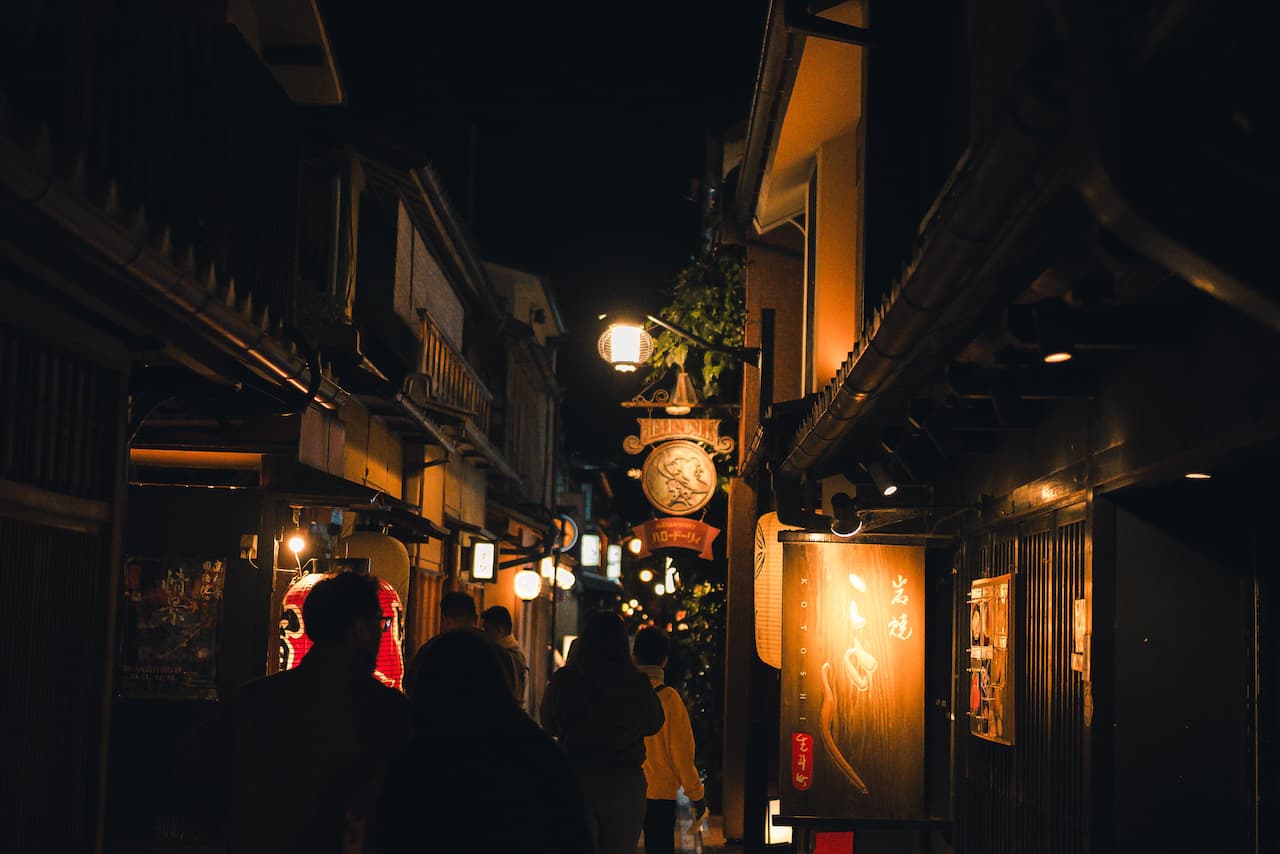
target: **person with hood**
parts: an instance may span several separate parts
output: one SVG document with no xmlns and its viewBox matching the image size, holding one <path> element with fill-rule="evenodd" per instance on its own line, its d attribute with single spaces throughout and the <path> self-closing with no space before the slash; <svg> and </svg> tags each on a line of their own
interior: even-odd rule
<svg viewBox="0 0 1280 854">
<path fill-rule="evenodd" d="M 421 651 L 417 688 L 412 699 L 416 734 L 410 746 L 391 762 L 378 811 L 378 854 L 408 854 L 412 852 L 468 852 L 472 854 L 504 854 L 519 850 L 556 852 L 560 854 L 593 854 L 580 790 L 562 749 L 521 710 L 513 697 L 501 660 L 506 653 L 478 632 L 464 629 L 441 634 Z"/>
<path fill-rule="evenodd" d="M 569 662 L 553 674 L 545 692 L 540 711 L 542 725 L 562 744 L 584 795 L 588 825 L 598 854 L 634 854 L 643 825 L 646 806 L 646 782 L 642 766 L 645 759 L 645 737 L 659 732 L 665 720 L 662 706 L 648 679 L 632 663 L 625 627 L 619 615 L 601 610 L 590 616 Z"/>
<path fill-rule="evenodd" d="M 663 706 L 666 722 L 658 733 L 646 738 L 646 757 L 643 767 L 647 782 L 647 804 L 644 825 L 645 854 L 673 854 L 678 790 L 683 788 L 692 805 L 695 822 L 700 822 L 707 811 L 704 787 L 694 762 L 696 748 L 689 715 L 684 700 L 676 689 L 666 684 L 664 671 L 669 655 L 669 638 L 657 626 L 645 626 L 638 631 L 633 644 L 633 657 L 641 672 L 648 677 Z"/>
</svg>

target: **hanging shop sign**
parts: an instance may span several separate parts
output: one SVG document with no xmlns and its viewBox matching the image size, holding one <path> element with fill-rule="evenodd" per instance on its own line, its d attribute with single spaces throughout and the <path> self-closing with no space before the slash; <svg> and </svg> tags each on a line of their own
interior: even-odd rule
<svg viewBox="0 0 1280 854">
<path fill-rule="evenodd" d="M 130 558 L 125 565 L 123 585 L 120 693 L 128 698 L 216 699 L 217 639 L 225 577 L 225 561 L 221 559 L 198 560 Z"/>
<path fill-rule="evenodd" d="M 797 529 L 781 523 L 775 511 L 763 515 L 758 519 L 755 531 L 754 560 L 754 576 L 755 636 L 757 652 L 762 661 L 776 669 L 782 666 L 782 612 L 783 546 L 778 540 L 778 533 Z"/>
<path fill-rule="evenodd" d="M 583 534 L 581 538 L 580 559 L 580 565 L 586 567 L 599 567 L 601 562 L 601 538 L 599 534 Z"/>
<path fill-rule="evenodd" d="M 684 440 L 705 445 L 717 454 L 727 454 L 732 452 L 735 446 L 734 438 L 719 435 L 720 419 L 656 418 L 638 418 L 639 434 L 625 437 L 622 445 L 626 452 L 633 455 L 641 453 L 645 447 L 673 440 Z"/>
<path fill-rule="evenodd" d="M 295 580 L 286 591 L 279 623 L 280 639 L 280 670 L 287 670 L 297 667 L 314 644 L 306 634 L 302 611 L 306 598 L 319 581 L 334 576 L 324 573 L 310 573 Z M 394 587 L 381 578 L 377 578 L 379 586 L 378 596 L 383 616 L 391 618 L 391 627 L 383 632 L 373 675 L 387 686 L 402 690 L 404 674 L 403 644 L 405 632 L 405 614 L 402 602 Z"/>
<path fill-rule="evenodd" d="M 784 531 L 778 535 L 783 544 L 781 719 L 781 767 L 788 776 L 782 782 L 782 812 L 787 815 L 904 820 L 924 818 L 924 547 L 857 544 L 826 534 Z"/>
<path fill-rule="evenodd" d="M 699 444 L 689 441 L 672 441 L 659 446 L 652 451 L 644 463 L 641 484 L 645 496 L 657 510 L 673 515 L 686 515 L 694 513 L 705 507 L 714 495 L 717 483 L 717 473 L 713 459 Z"/>
<path fill-rule="evenodd" d="M 622 547 L 618 544 L 609 544 L 606 549 L 606 577 L 612 579 L 620 579 L 622 574 Z"/>
<path fill-rule="evenodd" d="M 637 554 L 637 558 L 645 558 L 658 549 L 678 548 L 697 552 L 699 557 L 704 560 L 713 560 L 712 546 L 715 539 L 721 531 L 717 528 L 695 520 L 679 517 L 656 518 L 633 526 L 633 531 L 641 544 L 641 550 Z"/>
<path fill-rule="evenodd" d="M 1008 745 L 1014 744 L 1015 716 L 1010 631 L 1012 574 L 973 580 L 969 596 L 969 671 L 967 680 L 969 729 L 972 734 L 984 739 Z"/>
</svg>

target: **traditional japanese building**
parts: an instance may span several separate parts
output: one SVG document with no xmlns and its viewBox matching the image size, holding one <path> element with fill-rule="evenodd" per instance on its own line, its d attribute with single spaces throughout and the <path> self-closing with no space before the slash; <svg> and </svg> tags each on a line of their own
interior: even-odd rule
<svg viewBox="0 0 1280 854">
<path fill-rule="evenodd" d="M 1256 22 L 1246 10 L 1195 2 L 1175 7 L 851 2 L 811 4 L 778 1 L 768 19 L 752 114 L 731 202 L 748 256 L 748 344 L 767 348 L 764 378 L 749 367 L 744 387 L 743 464 L 731 498 L 726 763 L 726 833 L 759 848 L 769 797 L 810 845 L 815 830 L 854 830 L 857 850 L 1070 851 L 1141 849 L 1262 851 L 1274 844 L 1274 714 L 1266 713 L 1276 648 L 1267 629 L 1276 594 L 1258 523 L 1274 514 L 1280 415 L 1269 372 L 1280 360 L 1280 304 L 1266 268 L 1260 225 L 1275 199 L 1274 104 L 1264 93 Z M 850 775 L 880 729 L 855 736 L 824 719 L 793 731 L 779 719 L 796 706 L 787 611 L 805 605 L 784 586 L 801 565 L 783 561 L 781 678 L 748 643 L 768 616 L 752 574 L 763 565 L 753 535 L 766 512 L 776 512 L 771 542 L 923 549 L 920 726 L 900 746 L 901 774 L 919 778 L 908 815 L 889 811 Z M 876 686 L 859 654 L 827 692 L 839 711 Z M 796 810 L 832 786 L 846 806 L 817 813 Z M 875 626 L 853 611 L 855 630 L 903 637 L 903 620 Z M 847 614 L 861 587 L 831 588 Z M 776 534 L 778 522 L 817 534 Z M 771 406 L 755 424 L 760 392 Z"/>
</svg>

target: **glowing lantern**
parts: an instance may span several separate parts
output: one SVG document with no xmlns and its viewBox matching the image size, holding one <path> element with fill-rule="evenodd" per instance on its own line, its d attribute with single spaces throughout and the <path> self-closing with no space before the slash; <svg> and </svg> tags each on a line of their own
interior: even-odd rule
<svg viewBox="0 0 1280 854">
<path fill-rule="evenodd" d="M 541 594 L 542 586 L 542 578 L 537 572 L 527 569 L 518 571 L 513 580 L 515 594 L 522 600 L 527 601 L 535 599 Z"/>
</svg>

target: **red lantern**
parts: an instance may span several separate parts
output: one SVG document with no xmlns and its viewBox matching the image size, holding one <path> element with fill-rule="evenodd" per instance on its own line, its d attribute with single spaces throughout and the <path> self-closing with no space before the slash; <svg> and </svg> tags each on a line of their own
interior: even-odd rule
<svg viewBox="0 0 1280 854">
<path fill-rule="evenodd" d="M 291 584 L 285 594 L 280 621 L 280 670 L 296 668 L 314 644 L 306 634 L 302 611 L 307 596 L 319 581 L 333 576 L 321 573 L 313 573 L 301 577 Z M 403 691 L 404 663 L 402 650 L 405 629 L 404 608 L 398 593 L 388 582 L 375 576 L 379 589 L 378 596 L 383 616 L 391 618 L 391 628 L 383 633 L 373 675 L 384 684 Z"/>
</svg>

